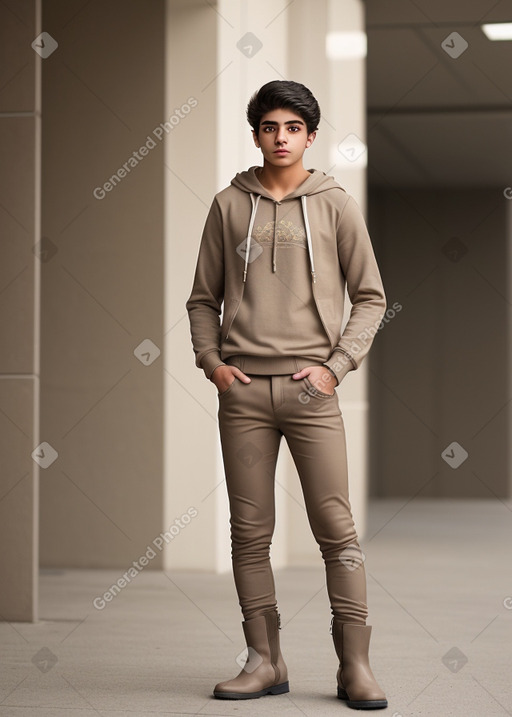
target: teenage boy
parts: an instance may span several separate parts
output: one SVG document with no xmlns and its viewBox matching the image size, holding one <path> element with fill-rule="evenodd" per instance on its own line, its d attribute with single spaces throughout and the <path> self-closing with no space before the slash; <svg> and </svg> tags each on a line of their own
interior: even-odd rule
<svg viewBox="0 0 512 717">
<path fill-rule="evenodd" d="M 215 685 L 214 697 L 226 699 L 247 699 L 289 692 L 288 674 L 279 644 L 280 621 L 269 554 L 274 528 L 274 476 L 281 436 L 285 436 L 301 482 L 309 522 L 325 563 L 327 588 L 332 612 L 331 633 L 340 664 L 337 673 L 338 697 L 357 710 L 387 707 L 387 700 L 371 672 L 368 655 L 371 627 L 367 626 L 366 577 L 348 495 L 348 479 L 344 425 L 335 388 L 349 371 L 357 369 L 370 347 L 386 308 L 385 293 L 365 223 L 356 201 L 333 178 L 320 171 L 303 167 L 303 153 L 314 142 L 321 112 L 310 90 L 298 82 L 277 80 L 266 84 L 250 98 L 246 113 L 256 147 L 261 149 L 264 164 L 236 174 L 229 186 L 215 195 L 203 231 L 192 290 L 187 303 L 195 362 L 217 388 L 219 428 L 229 502 L 233 574 L 243 618 L 242 624 L 249 656 L 238 677 Z M 345 285 L 352 303 L 349 319 L 341 336 Z M 224 302 L 222 326 L 218 319 Z"/>
</svg>

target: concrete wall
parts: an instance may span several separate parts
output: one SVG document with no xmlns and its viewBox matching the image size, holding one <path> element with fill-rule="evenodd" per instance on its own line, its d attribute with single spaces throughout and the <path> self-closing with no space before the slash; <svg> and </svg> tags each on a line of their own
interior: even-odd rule
<svg viewBox="0 0 512 717">
<path fill-rule="evenodd" d="M 39 442 L 39 323 L 40 301 L 40 131 L 41 127 L 40 80 L 41 60 L 30 45 L 41 31 L 40 3 L 33 0 L 20 0 L 14 8 L 0 3 L 0 23 L 2 44 L 0 70 L 0 230 L 2 252 L 0 267 L 0 323 L 2 339 L 0 346 L 0 452 L 2 459 L 0 478 L 0 573 L 3 588 L 0 592 L 0 619 L 28 621 L 37 620 L 38 522 L 38 463 L 31 457 Z"/>
<path fill-rule="evenodd" d="M 42 267 L 42 363 L 41 406 L 42 439 L 50 443 L 60 456 L 44 473 L 41 488 L 41 565 L 48 567 L 129 567 L 163 528 L 163 358 L 156 353 L 163 350 L 163 143 L 139 153 L 154 128 L 164 121 L 164 1 L 112 0 L 104 4 L 43 0 L 43 26 L 60 45 L 43 63 L 43 232 L 55 252 Z M 119 179 L 109 191 L 94 191 L 116 173 Z M 150 567 L 162 566 L 162 554 L 158 552 Z"/>
<path fill-rule="evenodd" d="M 389 309 L 396 302 L 400 308 L 379 333 L 375 346 L 371 385 L 372 405 L 372 494 L 377 497 L 406 496 L 449 498 L 509 498 L 509 448 L 510 421 L 508 408 L 509 344 L 508 245 L 507 203 L 503 198 L 503 188 L 481 188 L 455 190 L 446 188 L 377 190 L 371 193 L 370 227 L 377 249 L 389 297 Z M 462 447 L 455 446 L 455 456 L 469 456 L 456 467 L 442 458 L 453 441 Z"/>
<path fill-rule="evenodd" d="M 324 114 L 318 140 L 308 153 L 305 164 L 334 174 L 365 208 L 364 166 L 350 167 L 332 161 L 334 149 L 350 126 L 364 138 L 364 61 L 332 61 L 325 56 L 325 34 L 330 30 L 363 28 L 362 2 L 352 0 L 341 15 L 336 1 L 324 0 L 315 9 L 317 21 L 311 25 L 309 2 L 299 0 L 282 11 L 272 2 L 153 0 L 111 0 L 103 4 L 44 0 L 42 6 L 29 1 L 0 5 L 6 62 L 0 99 L 2 170 L 2 236 L 6 237 L 2 266 L 4 340 L 0 357 L 4 454 L 8 456 L 0 503 L 4 575 L 12 588 L 0 608 L 5 619 L 36 619 L 38 544 L 42 568 L 115 567 L 124 573 L 165 530 L 172 541 L 152 556 L 147 568 L 231 569 L 228 507 L 216 420 L 216 391 L 194 364 L 185 304 L 190 291 L 202 228 L 212 198 L 240 168 L 262 163 L 245 118 L 245 105 L 254 90 L 269 79 L 289 77 L 307 83 L 319 98 Z M 283 439 L 276 477 L 277 526 L 272 551 L 274 567 L 321 560 L 307 520 L 299 481 L 286 443 Z M 341 396 L 349 441 L 352 500 L 360 535 L 364 534 L 367 398 L 365 369 L 345 380 Z M 42 28 L 56 47 L 43 60 L 30 44 Z M 48 465 L 41 466 L 40 513 L 38 507 L 37 463 L 30 454 L 44 440 Z M 259 39 L 262 47 L 250 57 L 240 41 L 248 31 Z"/>
</svg>

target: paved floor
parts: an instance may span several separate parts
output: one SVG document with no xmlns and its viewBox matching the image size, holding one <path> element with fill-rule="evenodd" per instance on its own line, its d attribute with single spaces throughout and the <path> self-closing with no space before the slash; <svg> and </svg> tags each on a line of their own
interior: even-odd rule
<svg viewBox="0 0 512 717">
<path fill-rule="evenodd" d="M 275 571 L 282 620 L 281 645 L 289 670 L 290 694 L 240 702 L 215 700 L 210 694 L 215 682 L 235 676 L 240 669 L 234 658 L 244 649 L 241 618 L 231 575 L 219 576 L 180 571 L 167 574 L 144 570 L 102 611 L 93 608 L 92 599 L 106 590 L 119 576 L 118 571 L 85 570 L 41 571 L 40 623 L 0 623 L 0 717 L 32 715 L 39 717 L 101 715 L 105 717 L 161 715 L 230 715 L 300 717 L 360 714 L 335 698 L 336 657 L 329 632 L 330 614 L 320 553 L 318 566 Z M 406 501 L 381 501 L 371 504 L 368 535 L 361 545 L 365 553 L 368 584 L 369 621 L 373 626 L 371 661 L 375 675 L 388 696 L 389 708 L 378 713 L 398 717 L 428 716 L 491 717 L 512 714 L 512 505 L 501 501 L 415 501 L 405 505 Z"/>
</svg>

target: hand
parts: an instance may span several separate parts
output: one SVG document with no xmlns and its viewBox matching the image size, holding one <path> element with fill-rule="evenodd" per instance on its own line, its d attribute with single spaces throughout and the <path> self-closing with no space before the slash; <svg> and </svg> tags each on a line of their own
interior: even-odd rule
<svg viewBox="0 0 512 717">
<path fill-rule="evenodd" d="M 337 380 L 327 367 L 318 365 L 305 367 L 300 371 L 292 376 L 295 379 L 302 379 L 307 376 L 313 386 L 324 393 L 331 395 L 335 394 L 335 388 L 337 384 Z"/>
<path fill-rule="evenodd" d="M 238 379 L 246 383 L 252 382 L 251 381 L 250 377 L 245 374 L 239 369 L 237 367 L 225 365 L 220 365 L 216 367 L 211 375 L 210 379 L 216 386 L 219 393 L 223 393 L 233 382 Z M 231 375 L 235 376 L 231 381 Z"/>
</svg>

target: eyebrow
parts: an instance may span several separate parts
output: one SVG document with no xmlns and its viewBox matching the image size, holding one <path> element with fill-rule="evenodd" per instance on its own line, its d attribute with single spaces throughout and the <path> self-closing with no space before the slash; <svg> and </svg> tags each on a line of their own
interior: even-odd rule
<svg viewBox="0 0 512 717">
<path fill-rule="evenodd" d="M 287 125 L 290 124 L 300 124 L 304 125 L 304 122 L 300 120 L 289 120 L 291 121 L 287 121 L 283 124 Z M 274 121 L 265 121 L 260 123 L 262 125 L 278 125 L 278 122 Z"/>
</svg>

